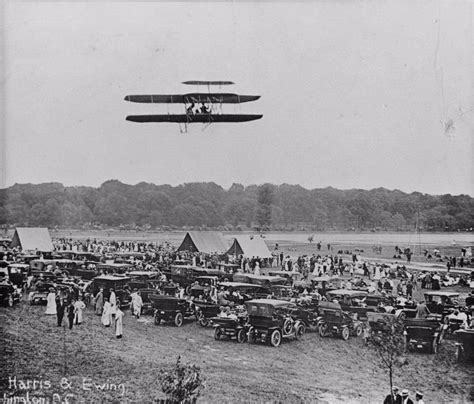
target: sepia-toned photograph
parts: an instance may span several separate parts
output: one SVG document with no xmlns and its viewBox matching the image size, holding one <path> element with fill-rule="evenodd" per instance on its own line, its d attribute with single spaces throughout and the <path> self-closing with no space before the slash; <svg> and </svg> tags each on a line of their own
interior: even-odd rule
<svg viewBox="0 0 474 404">
<path fill-rule="evenodd" d="M 1 25 L 0 178 L 0 404 L 137 403 L 368 403 L 391 404 L 474 403 L 474 0 L 450 0 L 154 1 L 85 1 L 5 0 L 0 4 Z"/>
</svg>

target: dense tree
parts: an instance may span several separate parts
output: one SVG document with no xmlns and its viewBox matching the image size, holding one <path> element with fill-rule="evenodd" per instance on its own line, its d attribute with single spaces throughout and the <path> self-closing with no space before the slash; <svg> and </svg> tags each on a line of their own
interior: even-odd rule
<svg viewBox="0 0 474 404">
<path fill-rule="evenodd" d="M 474 199 L 466 195 L 455 196 L 451 195 L 432 196 L 415 192 L 410 194 L 380 188 L 368 191 L 360 190 L 339 190 L 332 188 L 308 190 L 298 185 L 283 184 L 279 186 L 269 184 L 244 186 L 240 184 L 232 184 L 228 191 L 213 183 L 189 183 L 174 187 L 170 185 L 157 185 L 143 182 L 133 186 L 112 179 L 97 187 L 65 187 L 59 183 L 31 184 L 16 184 L 12 187 L 0 190 L 0 224 L 77 227 L 99 224 L 106 226 L 135 225 L 147 227 L 174 226 L 249 228 L 255 226 L 283 230 L 304 228 L 308 230 L 357 230 L 372 229 L 413 231 L 417 223 L 425 231 L 465 231 L 474 229 Z"/>
</svg>

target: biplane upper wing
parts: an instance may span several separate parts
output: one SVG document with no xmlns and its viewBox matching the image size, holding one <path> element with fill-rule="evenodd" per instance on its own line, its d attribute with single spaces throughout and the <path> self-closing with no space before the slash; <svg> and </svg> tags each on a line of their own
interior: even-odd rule
<svg viewBox="0 0 474 404">
<path fill-rule="evenodd" d="M 195 80 L 191 81 L 186 81 L 182 82 L 182 84 L 189 85 L 230 85 L 236 84 L 234 82 L 230 81 L 206 81 Z"/>
<path fill-rule="evenodd" d="M 145 123 L 154 122 L 191 123 L 197 123 L 240 122 L 244 122 L 256 120 L 262 118 L 263 115 L 249 114 L 195 114 L 191 115 L 181 114 L 161 114 L 157 115 L 131 115 L 126 117 L 126 120 L 134 122 Z"/>
<path fill-rule="evenodd" d="M 261 97 L 260 96 L 246 95 L 241 95 L 229 93 L 191 93 L 187 94 L 173 94 L 127 95 L 124 100 L 139 103 L 226 103 L 235 104 L 249 102 L 257 100 Z"/>
</svg>

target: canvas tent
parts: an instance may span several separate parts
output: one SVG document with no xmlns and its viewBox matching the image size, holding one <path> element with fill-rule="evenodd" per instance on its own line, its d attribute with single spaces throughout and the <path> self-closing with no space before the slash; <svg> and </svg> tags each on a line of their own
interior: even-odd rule
<svg viewBox="0 0 474 404">
<path fill-rule="evenodd" d="M 20 247 L 24 251 L 32 251 L 49 252 L 54 250 L 53 244 L 48 230 L 47 228 L 22 228 L 18 227 L 20 228 L 16 228 L 11 244 L 12 248 L 16 247 Z"/>
<path fill-rule="evenodd" d="M 199 252 L 208 254 L 217 253 L 221 254 L 226 252 L 229 247 L 229 243 L 225 239 L 222 233 L 218 232 L 205 232 L 191 231 L 187 232 L 185 237 L 178 249 L 178 251 L 182 251 Z"/>
<path fill-rule="evenodd" d="M 243 236 L 237 236 L 234 241 L 231 247 L 228 251 L 228 254 L 238 256 L 242 255 L 248 258 L 256 257 L 263 258 L 270 258 L 272 257 L 271 253 L 266 244 L 263 238 L 260 237 L 260 236 L 247 235 Z"/>
</svg>

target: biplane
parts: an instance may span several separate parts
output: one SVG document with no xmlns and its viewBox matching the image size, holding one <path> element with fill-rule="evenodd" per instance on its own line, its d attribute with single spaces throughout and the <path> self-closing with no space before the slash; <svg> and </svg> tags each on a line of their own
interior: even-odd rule
<svg viewBox="0 0 474 404">
<path fill-rule="evenodd" d="M 261 96 L 249 95 L 241 95 L 233 93 L 210 92 L 210 86 L 216 86 L 231 85 L 235 83 L 228 81 L 186 81 L 181 84 L 199 86 L 204 85 L 208 87 L 208 92 L 196 92 L 184 94 L 159 94 L 137 95 L 127 95 L 125 98 L 126 101 L 138 103 L 167 104 L 180 104 L 184 106 L 184 113 L 180 114 L 164 114 L 130 115 L 125 118 L 129 121 L 142 123 L 151 122 L 167 122 L 183 124 L 198 123 L 210 124 L 213 123 L 227 123 L 246 122 L 260 119 L 264 115 L 258 114 L 235 114 L 223 113 L 222 104 L 240 104 L 258 100 Z"/>
</svg>

